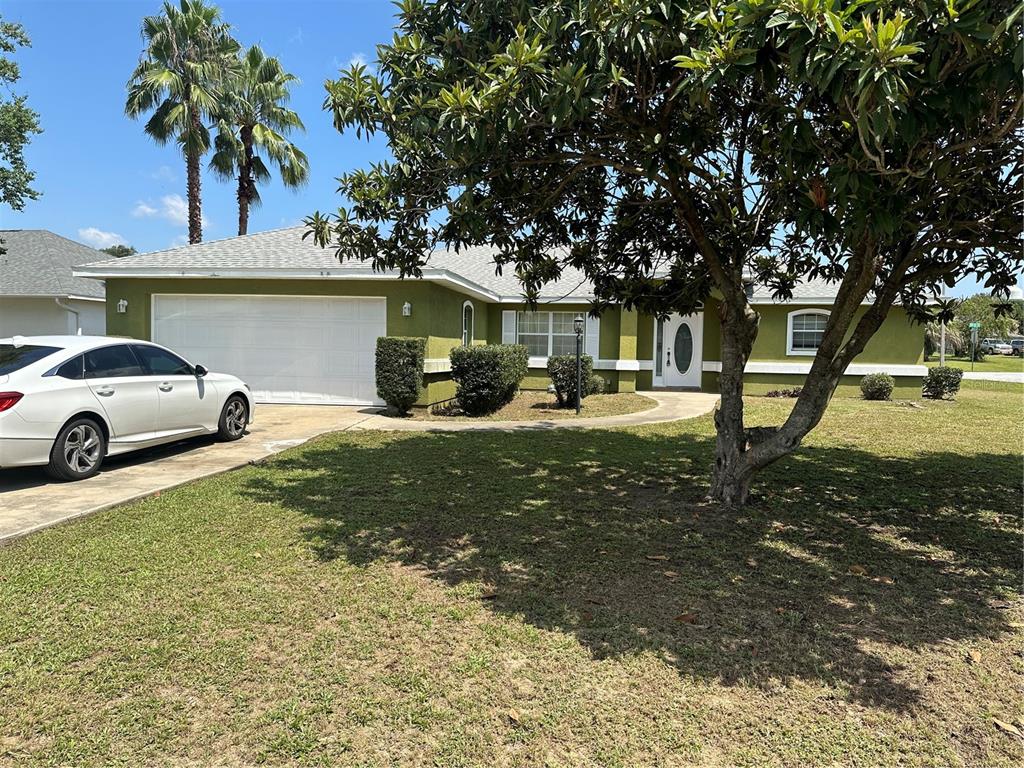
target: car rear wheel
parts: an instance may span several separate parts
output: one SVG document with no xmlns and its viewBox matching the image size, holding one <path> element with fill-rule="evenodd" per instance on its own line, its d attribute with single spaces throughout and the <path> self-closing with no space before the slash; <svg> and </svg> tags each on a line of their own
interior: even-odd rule
<svg viewBox="0 0 1024 768">
<path fill-rule="evenodd" d="M 106 448 L 103 432 L 98 423 L 92 419 L 83 417 L 70 422 L 60 431 L 51 450 L 47 472 L 56 479 L 70 481 L 85 479 L 94 475 L 98 472 L 105 456 Z"/>
<path fill-rule="evenodd" d="M 240 439 L 244 434 L 245 428 L 248 421 L 248 403 L 241 395 L 232 395 L 225 403 L 219 422 L 218 437 L 224 441 L 232 441 Z"/>
</svg>

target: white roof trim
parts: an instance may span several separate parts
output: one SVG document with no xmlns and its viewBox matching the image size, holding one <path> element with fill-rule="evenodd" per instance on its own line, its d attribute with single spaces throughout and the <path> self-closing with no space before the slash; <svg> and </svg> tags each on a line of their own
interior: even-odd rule
<svg viewBox="0 0 1024 768">
<path fill-rule="evenodd" d="M 15 299 L 56 299 L 54 298 L 82 301 L 88 301 L 104 303 L 106 298 L 100 297 L 86 296 L 75 294 L 56 293 L 42 294 L 12 294 L 0 293 L 0 301 L 4 298 Z"/>
</svg>

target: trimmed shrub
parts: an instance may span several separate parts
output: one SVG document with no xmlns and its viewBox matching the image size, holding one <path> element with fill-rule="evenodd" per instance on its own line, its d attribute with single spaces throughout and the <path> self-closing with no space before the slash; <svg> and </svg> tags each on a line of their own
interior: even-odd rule
<svg viewBox="0 0 1024 768">
<path fill-rule="evenodd" d="M 575 407 L 577 403 L 577 381 L 576 358 L 575 354 L 567 354 L 548 357 L 547 371 L 554 387 L 557 400 L 560 407 Z M 581 379 L 584 399 L 590 392 L 591 381 L 593 377 L 593 358 L 588 355 L 581 355 Z"/>
<path fill-rule="evenodd" d="M 424 387 L 424 363 L 426 342 L 425 338 L 393 337 L 379 337 L 376 344 L 375 367 L 377 394 L 388 406 L 389 413 L 400 415 L 407 413 L 412 405 L 419 399 Z"/>
<path fill-rule="evenodd" d="M 766 393 L 764 397 L 773 398 L 798 398 L 802 392 L 802 387 L 796 387 L 798 388 L 775 390 L 771 390 Z"/>
<path fill-rule="evenodd" d="M 604 394 L 607 390 L 608 386 L 606 381 L 601 375 L 593 375 L 587 388 L 586 395 Z"/>
<path fill-rule="evenodd" d="M 884 373 L 872 373 L 866 375 L 861 379 L 860 388 L 864 399 L 869 400 L 889 400 L 893 391 L 895 384 L 895 380 L 891 375 Z"/>
<path fill-rule="evenodd" d="M 453 347 L 449 357 L 451 362 L 451 375 L 456 384 L 456 401 L 465 414 L 472 416 L 484 415 L 497 410 L 512 400 L 527 372 L 528 355 L 525 345 L 485 345 Z"/>
<path fill-rule="evenodd" d="M 927 398 L 936 399 L 953 398 L 959 390 L 963 373 L 963 369 L 947 366 L 938 366 L 930 369 L 923 381 L 922 395 Z"/>
</svg>

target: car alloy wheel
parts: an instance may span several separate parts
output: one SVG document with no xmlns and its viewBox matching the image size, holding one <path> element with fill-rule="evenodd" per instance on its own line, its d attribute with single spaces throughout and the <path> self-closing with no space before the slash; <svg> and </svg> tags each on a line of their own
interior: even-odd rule
<svg viewBox="0 0 1024 768">
<path fill-rule="evenodd" d="M 102 440 L 96 428 L 90 424 L 84 423 L 76 426 L 68 433 L 63 445 L 63 455 L 66 463 L 72 472 L 79 474 L 86 474 L 92 470 L 101 457 Z"/>
<path fill-rule="evenodd" d="M 234 399 L 228 403 L 225 414 L 225 426 L 230 436 L 234 437 L 242 434 L 246 424 L 246 408 L 240 399 Z"/>
</svg>

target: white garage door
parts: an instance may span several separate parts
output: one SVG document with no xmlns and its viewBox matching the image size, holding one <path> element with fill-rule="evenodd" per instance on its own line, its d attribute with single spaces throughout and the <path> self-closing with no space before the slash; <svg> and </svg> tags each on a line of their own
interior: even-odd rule
<svg viewBox="0 0 1024 768">
<path fill-rule="evenodd" d="M 386 299 L 380 298 L 157 295 L 153 297 L 152 339 L 213 370 L 237 375 L 250 385 L 258 401 L 288 403 L 381 404 L 376 395 L 374 365 L 376 338 L 386 335 Z"/>
</svg>

